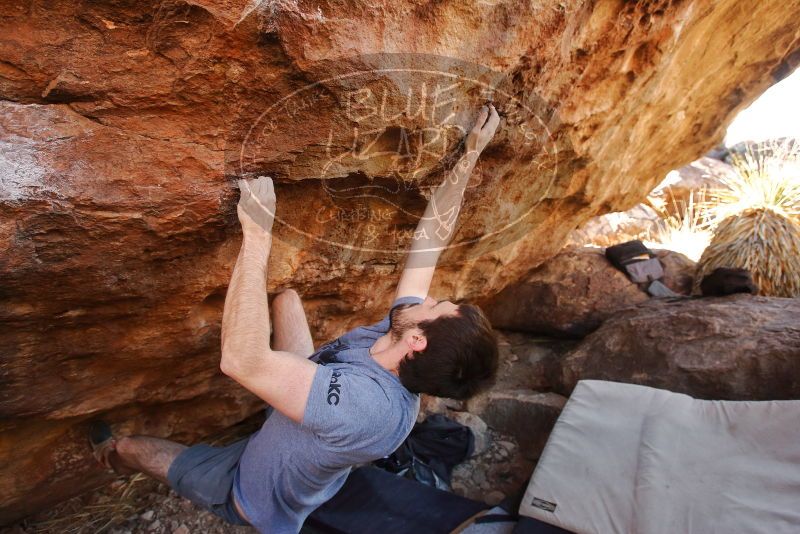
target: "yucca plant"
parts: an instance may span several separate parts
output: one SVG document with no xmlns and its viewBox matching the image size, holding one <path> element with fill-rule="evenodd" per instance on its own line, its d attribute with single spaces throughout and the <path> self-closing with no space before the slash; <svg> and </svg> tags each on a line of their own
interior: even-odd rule
<svg viewBox="0 0 800 534">
<path fill-rule="evenodd" d="M 720 179 L 727 187 L 710 191 L 709 200 L 716 217 L 721 220 L 749 209 L 765 208 L 800 222 L 800 143 L 792 139 L 777 140 L 747 147 L 743 153 L 732 153 L 732 164 L 736 172 Z"/>
<path fill-rule="evenodd" d="M 790 141 L 763 143 L 732 157 L 736 175 L 722 180 L 728 188 L 711 191 L 708 205 L 709 217 L 718 220 L 711 242 L 702 255 L 698 264 L 695 286 L 696 292 L 703 277 L 719 267 L 732 267 L 749 269 L 761 295 L 788 297 L 800 296 L 800 156 L 797 144 Z"/>
</svg>

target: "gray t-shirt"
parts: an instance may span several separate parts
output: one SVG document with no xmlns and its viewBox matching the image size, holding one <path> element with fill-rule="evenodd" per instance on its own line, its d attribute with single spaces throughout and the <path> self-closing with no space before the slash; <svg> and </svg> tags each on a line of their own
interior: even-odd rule
<svg viewBox="0 0 800 534">
<path fill-rule="evenodd" d="M 388 315 L 375 325 L 359 327 L 320 347 L 311 358 L 318 363 L 301 425 L 274 411 L 259 431 L 251 437 L 242 456 L 234 481 L 234 493 L 246 516 L 259 531 L 273 533 L 297 533 L 310 512 L 333 496 L 342 486 L 352 466 L 381 458 L 395 451 L 412 430 L 419 410 L 419 397 L 404 388 L 397 377 L 379 365 L 368 352 L 376 340 L 388 332 L 390 324 Z M 422 299 L 415 297 L 401 297 L 392 306 L 421 303 Z"/>
</svg>

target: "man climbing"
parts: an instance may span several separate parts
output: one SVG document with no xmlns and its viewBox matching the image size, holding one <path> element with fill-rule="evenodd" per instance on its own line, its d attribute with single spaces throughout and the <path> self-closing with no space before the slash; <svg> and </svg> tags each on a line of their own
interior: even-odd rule
<svg viewBox="0 0 800 534">
<path fill-rule="evenodd" d="M 139 471 L 170 485 L 176 492 L 234 524 L 251 524 L 264 533 L 298 533 L 308 514 L 340 490 L 352 466 L 376 460 L 394 452 L 412 430 L 419 408 L 419 393 L 465 400 L 492 382 L 497 369 L 498 350 L 490 324 L 476 306 L 435 300 L 427 296 L 439 255 L 451 238 L 466 186 L 478 156 L 493 136 L 500 119 L 493 105 L 483 106 L 473 129 L 468 133 L 464 154 L 433 193 L 418 227 L 388 315 L 378 323 L 354 329 L 315 351 L 298 293 L 285 289 L 272 302 L 273 335 L 270 343 L 270 316 L 266 292 L 267 270 L 276 200 L 271 179 L 241 180 L 238 213 L 243 232 L 243 241 L 227 293 L 222 322 L 222 371 L 265 401 L 273 410 L 258 433 L 226 447 L 188 446 L 144 435 L 113 439 L 109 425 L 99 422 L 92 426 L 90 440 L 98 460 L 121 474 Z"/>
</svg>

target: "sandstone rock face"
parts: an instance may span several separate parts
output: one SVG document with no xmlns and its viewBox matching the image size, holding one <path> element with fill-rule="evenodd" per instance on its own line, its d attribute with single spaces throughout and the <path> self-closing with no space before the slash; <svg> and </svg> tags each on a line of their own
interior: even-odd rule
<svg viewBox="0 0 800 534">
<path fill-rule="evenodd" d="M 582 337 L 598 328 L 604 320 L 623 309 L 649 300 L 649 295 L 634 284 L 605 258 L 603 250 L 594 248 L 570 248 L 562 252 L 531 272 L 524 280 L 509 286 L 484 304 L 484 308 L 494 327 L 526 332 L 571 337 Z M 691 292 L 694 263 L 678 253 L 658 250 L 657 255 L 664 266 L 665 274 L 664 283 L 674 291 L 687 295 Z"/>
<path fill-rule="evenodd" d="M 688 394 L 698 398 L 714 400 L 776 400 L 800 398 L 800 300 L 738 295 L 728 297 L 649 302 L 609 320 L 563 359 L 561 393 L 567 395 L 580 379 L 598 379 L 640 384 Z"/>
<path fill-rule="evenodd" d="M 0 406 L 0 524 L 108 479 L 90 459 L 81 434 L 91 418 L 102 414 L 120 432 L 141 432 L 190 441 L 247 416 L 261 404 L 218 373 L 219 318 L 239 239 L 235 215 L 235 178 L 266 174 L 275 177 L 279 201 L 268 290 L 293 285 L 303 296 L 317 341 L 384 313 L 414 227 L 425 204 L 425 186 L 436 182 L 479 104 L 491 97 L 506 115 L 499 134 L 486 151 L 467 194 L 453 248 L 446 253 L 434 285 L 435 295 L 472 299 L 497 292 L 557 252 L 570 231 L 594 214 L 629 209 L 654 187 L 656 178 L 713 147 L 736 112 L 797 65 L 799 5 L 772 0 L 745 7 L 735 0 L 714 3 L 543 2 L 533 8 L 515 1 L 362 4 L 338 0 L 254 2 L 244 0 L 146 1 L 104 0 L 96 2 L 6 3 L 0 23 L 0 244 L 0 348 L 2 371 Z"/>
</svg>

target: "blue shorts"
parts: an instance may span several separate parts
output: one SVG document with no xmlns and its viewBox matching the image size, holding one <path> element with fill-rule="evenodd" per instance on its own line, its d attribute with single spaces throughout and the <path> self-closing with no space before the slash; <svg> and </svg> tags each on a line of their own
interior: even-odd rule
<svg viewBox="0 0 800 534">
<path fill-rule="evenodd" d="M 214 447 L 204 444 L 197 444 L 185 450 L 175 458 L 169 468 L 167 476 L 170 486 L 179 495 L 222 518 L 229 523 L 236 525 L 249 525 L 238 513 L 233 502 L 233 483 L 240 459 L 249 440 L 249 437 L 223 447 Z"/>
</svg>

